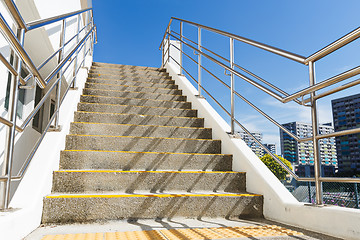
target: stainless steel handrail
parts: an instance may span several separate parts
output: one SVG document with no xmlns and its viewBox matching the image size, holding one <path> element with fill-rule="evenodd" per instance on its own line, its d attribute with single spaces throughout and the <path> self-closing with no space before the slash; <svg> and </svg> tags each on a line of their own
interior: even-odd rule
<svg viewBox="0 0 360 240">
<path fill-rule="evenodd" d="M 304 64 L 306 59 L 305 57 L 288 51 L 265 44 L 234 34 L 214 28 L 210 27 L 183 19 L 173 17 L 170 19 L 176 19 L 176 20 L 188 23 L 194 26 L 200 27 L 200 28 L 208 30 L 221 35 L 232 38 L 239 41 L 243 42 L 256 47 L 281 56 L 292 60 L 300 63 Z"/>
<path fill-rule="evenodd" d="M 2 1 L 10 13 L 10 15 L 14 20 L 19 28 L 21 29 L 25 29 L 26 32 L 27 30 L 27 26 L 18 9 L 15 4 L 13 0 L 2 0 Z"/>
<path fill-rule="evenodd" d="M 298 181 L 314 181 L 316 189 L 316 203 L 322 205 L 322 182 L 352 182 L 360 183 L 360 178 L 341 178 L 321 177 L 320 168 L 320 158 L 318 146 L 318 140 L 320 139 L 358 133 L 360 132 L 360 128 L 353 129 L 327 134 L 318 134 L 318 127 L 316 100 L 356 85 L 360 83 L 360 79 L 358 79 L 340 86 L 316 95 L 316 91 L 320 90 L 360 74 L 360 66 L 354 68 L 322 81 L 318 83 L 315 82 L 315 71 L 314 62 L 331 53 L 360 37 L 360 28 L 354 30 L 307 58 L 264 44 L 226 32 L 196 23 L 181 19 L 172 17 L 166 29 L 160 45 L 162 52 L 162 66 L 165 66 L 165 61 L 169 62 L 170 59 L 180 66 L 180 73 L 184 71 L 197 83 L 199 95 L 201 97 L 200 90 L 206 92 L 225 112 L 231 119 L 231 132 L 233 132 L 233 122 L 239 126 L 247 133 L 261 146 L 291 175 Z M 235 118 L 233 112 L 229 113 L 201 84 L 201 69 L 205 70 L 212 76 L 226 86 L 231 89 L 231 95 L 236 95 L 278 127 L 283 130 L 283 127 L 269 116 L 233 89 L 214 74 L 202 66 L 200 55 L 205 57 L 231 73 L 229 76 L 235 75 L 268 94 L 283 103 L 294 101 L 308 107 L 311 107 L 313 136 L 306 138 L 300 138 L 289 131 L 284 131 L 298 142 L 312 141 L 314 149 L 315 171 L 315 178 L 300 178 L 288 168 L 259 141 L 245 128 Z M 233 56 L 233 48 L 231 44 L 234 39 L 279 55 L 304 64 L 309 66 L 309 72 L 310 86 L 290 95 L 255 74 L 214 52 L 201 45 L 201 29 L 205 29 L 215 33 L 220 34 L 230 39 L 230 56 Z M 198 81 L 182 66 L 182 55 L 186 56 L 198 65 Z M 198 43 L 186 38 L 183 34 L 183 22 L 198 27 Z M 282 94 L 283 96 L 247 77 L 235 70 L 234 67 L 236 67 L 275 90 Z M 173 19 L 180 21 L 180 34 L 174 31 L 170 31 L 170 26 Z M 191 49 L 199 58 L 198 62 L 182 50 L 183 44 Z M 180 63 L 170 55 L 170 47 L 177 49 L 180 53 Z M 170 37 L 180 42 L 180 48 L 170 43 Z M 204 50 L 226 62 L 225 64 L 203 51 Z M 310 93 L 310 98 L 304 100 L 304 96 Z M 164 58 L 164 52 L 168 53 L 167 61 Z M 190 41 L 193 45 L 186 43 L 184 39 Z M 168 44 L 164 45 L 165 38 L 167 38 Z M 233 101 L 231 101 L 231 107 L 233 110 Z M 305 104 L 310 103 L 310 105 Z"/>
<path fill-rule="evenodd" d="M 17 176 L 12 176 L 11 172 L 13 155 L 14 141 L 15 135 L 13 134 L 8 137 L 7 149 L 5 151 L 5 164 L 7 171 L 3 172 L 3 176 L 0 176 L 0 182 L 5 181 L 5 185 L 0 185 L 0 189 L 4 195 L 0 200 L 0 209 L 7 208 L 9 202 L 10 182 L 14 180 L 21 180 L 25 173 L 32 159 L 50 126 L 54 120 L 57 127 L 59 108 L 74 81 L 81 66 L 74 65 L 74 75 L 62 98 L 60 96 L 60 85 L 63 74 L 77 58 L 79 51 L 84 47 L 84 53 L 82 63 L 84 63 L 85 59 L 89 52 L 93 52 L 93 35 L 96 35 L 96 27 L 93 23 L 93 18 L 87 18 L 85 25 L 82 29 L 78 28 L 77 33 L 52 54 L 37 68 L 35 66 L 22 45 L 24 37 L 25 30 L 27 31 L 41 27 L 61 20 L 63 21 L 61 38 L 65 40 L 65 19 L 77 15 L 87 12 L 92 12 L 92 8 L 89 8 L 61 15 L 54 17 L 31 22 L 22 26 L 19 39 L 13 32 L 1 14 L 0 15 L 0 31 L 8 42 L 18 58 L 17 70 L 8 62 L 4 56 L 0 54 L 0 60 L 4 65 L 10 71 L 16 82 L 12 83 L 12 89 L 10 95 L 11 99 L 17 99 L 17 82 L 21 82 L 24 86 L 30 78 L 34 77 L 37 83 L 41 88 L 45 88 L 55 76 L 58 76 L 37 105 L 28 116 L 20 127 L 16 125 L 16 117 L 11 117 L 10 120 L 0 117 L 0 123 L 4 124 L 10 128 L 12 133 L 16 131 L 21 132 L 25 129 L 47 99 L 52 95 L 52 91 L 57 88 L 57 106 L 54 113 L 50 119 L 41 136 L 37 141 L 31 152 L 28 156 Z M 73 39 L 77 38 L 84 29 L 86 30 L 85 34 L 80 41 L 77 42 L 66 57 L 62 57 L 57 65 L 45 79 L 40 75 L 39 70 L 52 58 L 58 54 L 62 53 L 64 46 L 71 42 Z M 21 16 L 12 0 L 2 0 L 6 1 L 7 7 L 15 22 L 22 20 Z M 25 68 L 30 72 L 24 81 L 20 75 L 22 61 L 25 63 Z M 16 100 L 10 102 L 12 114 L 16 111 Z M 85 47 L 86 43 L 91 38 L 91 43 L 89 47 Z M 71 57 L 76 53 L 76 58 Z M 88 48 L 87 52 L 85 48 Z"/>
<path fill-rule="evenodd" d="M 87 8 L 85 9 L 84 9 L 76 11 L 69 13 L 63 14 L 56 16 L 44 19 L 32 21 L 27 23 L 28 30 L 32 30 L 55 22 L 60 21 L 73 16 L 86 12 L 92 10 L 92 8 Z"/>
</svg>

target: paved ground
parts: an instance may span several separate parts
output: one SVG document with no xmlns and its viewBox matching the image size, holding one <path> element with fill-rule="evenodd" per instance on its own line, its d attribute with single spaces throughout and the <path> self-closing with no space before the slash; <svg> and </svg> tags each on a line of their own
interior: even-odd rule
<svg viewBox="0 0 360 240">
<path fill-rule="evenodd" d="M 180 239 L 251 239 L 255 240 L 260 239 L 292 239 L 301 240 L 310 239 L 333 240 L 340 239 L 285 225 L 262 219 L 248 220 L 203 219 L 199 220 L 179 218 L 180 219 L 172 219 L 121 221 L 115 221 L 86 224 L 52 225 L 41 226 L 25 238 L 25 240 L 70 240 L 74 239 L 79 240 L 85 240 L 90 239 L 94 240 L 127 239 L 163 239 L 165 240 Z"/>
</svg>

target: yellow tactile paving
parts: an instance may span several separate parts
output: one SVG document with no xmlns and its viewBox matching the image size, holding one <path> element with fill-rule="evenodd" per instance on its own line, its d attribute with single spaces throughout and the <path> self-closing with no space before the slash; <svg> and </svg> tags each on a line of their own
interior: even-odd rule
<svg viewBox="0 0 360 240">
<path fill-rule="evenodd" d="M 143 231 L 123 232 L 119 232 L 105 233 L 105 240 L 150 240 L 167 240 L 160 232 L 155 230 L 150 230 L 152 231 Z"/>
<path fill-rule="evenodd" d="M 303 233 L 295 231 L 274 225 L 266 225 L 262 226 L 231 227 L 208 228 L 178 229 L 162 230 L 140 231 L 118 232 L 95 233 L 79 234 L 52 235 L 48 235 L 42 238 L 42 240 L 151 240 L 191 240 L 214 239 L 241 238 L 249 238 L 272 237 L 284 236 L 303 235 Z"/>
<path fill-rule="evenodd" d="M 41 239 L 43 240 L 103 240 L 104 233 L 81 233 L 79 234 L 74 234 L 56 235 L 46 235 L 46 236 Z"/>
</svg>

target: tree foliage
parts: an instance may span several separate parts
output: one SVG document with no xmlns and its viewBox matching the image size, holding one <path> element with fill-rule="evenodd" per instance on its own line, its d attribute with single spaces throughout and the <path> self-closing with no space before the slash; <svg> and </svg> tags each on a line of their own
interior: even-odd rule
<svg viewBox="0 0 360 240">
<path fill-rule="evenodd" d="M 275 160 L 268 154 L 266 154 L 261 158 L 260 158 L 261 160 L 269 169 L 279 180 L 285 180 L 286 178 L 287 173 L 285 169 Z M 292 170 L 292 168 L 291 163 L 287 160 L 279 156 L 277 156 L 280 160 Z"/>
</svg>

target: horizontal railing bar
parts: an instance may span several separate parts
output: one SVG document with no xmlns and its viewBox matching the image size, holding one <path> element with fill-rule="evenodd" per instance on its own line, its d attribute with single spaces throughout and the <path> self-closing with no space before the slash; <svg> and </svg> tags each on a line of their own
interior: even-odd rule
<svg viewBox="0 0 360 240">
<path fill-rule="evenodd" d="M 297 180 L 300 181 L 315 181 L 315 179 L 313 178 L 300 178 L 293 172 L 279 159 L 272 153 L 271 153 L 269 149 L 268 149 L 250 133 L 247 129 L 234 118 L 233 119 L 247 134 L 253 138 L 255 142 L 256 142 L 268 153 L 291 175 Z M 223 110 L 231 119 L 231 114 L 227 111 L 225 107 L 223 107 L 221 103 L 216 100 L 216 98 L 211 95 L 203 86 L 200 86 L 208 96 L 214 100 Z M 176 63 L 188 73 L 175 59 L 170 56 Z M 189 74 L 193 79 L 197 84 L 197 81 Z"/>
<path fill-rule="evenodd" d="M 6 119 L 0 116 L 0 123 L 2 123 L 8 126 L 8 127 L 12 127 L 13 125 L 13 123 Z"/>
<path fill-rule="evenodd" d="M 299 139 L 299 137 L 298 137 L 292 133 L 287 129 L 279 123 L 264 112 L 248 100 L 239 93 L 236 91 L 233 92 L 246 103 L 270 121 L 296 140 L 298 141 Z M 202 70 L 203 69 L 211 75 L 229 89 L 231 89 L 231 87 L 215 75 L 207 69 L 201 65 Z M 198 64 L 196 61 L 183 51 L 174 45 L 171 46 L 173 46 L 197 64 Z"/>
<path fill-rule="evenodd" d="M 350 82 L 343 85 L 327 91 L 319 94 L 315 95 L 314 99 L 319 99 L 327 96 L 332 94 L 346 89 L 357 85 L 360 84 L 360 79 L 356 79 L 356 80 Z M 303 103 L 308 103 L 312 100 L 309 98 L 304 100 L 303 99 Z"/>
<path fill-rule="evenodd" d="M 219 65 L 230 72 L 241 78 L 247 82 L 258 88 L 266 93 L 270 95 L 276 99 L 282 102 L 283 100 L 283 98 L 279 95 L 271 90 L 260 84 L 247 77 L 246 76 L 231 68 L 221 62 L 217 60 L 205 53 L 195 48 L 171 34 L 169 34 L 191 48 L 200 54 Z"/>
<path fill-rule="evenodd" d="M 24 49 L 16 37 L 11 29 L 8 25 L 3 17 L 0 12 L 0 30 L 2 33 L 4 37 L 11 46 L 12 48 L 22 60 L 29 68 L 33 74 L 36 79 L 38 79 L 38 82 L 41 88 L 45 88 L 46 87 L 46 83 L 38 71 L 36 67 L 29 56 Z"/>
<path fill-rule="evenodd" d="M 2 1 L 5 5 L 14 21 L 15 21 L 19 29 L 25 29 L 25 31 L 27 31 L 27 27 L 25 22 L 20 13 L 16 5 L 13 0 L 2 0 Z"/>
<path fill-rule="evenodd" d="M 320 176 L 319 181 L 324 182 L 330 182 L 347 183 L 360 183 L 360 178 L 353 178 L 337 177 L 321 177 Z"/>
<path fill-rule="evenodd" d="M 170 20 L 167 26 L 160 45 L 159 47 L 159 51 L 160 50 L 162 46 L 168 32 L 168 30 L 172 22 L 172 18 L 170 18 Z"/>
<path fill-rule="evenodd" d="M 85 9 L 84 9 L 56 16 L 44 19 L 37 20 L 26 23 L 28 30 L 32 30 L 49 24 L 74 16 L 88 11 L 92 10 L 92 8 L 87 8 Z"/>
<path fill-rule="evenodd" d="M 77 50 L 83 43 L 88 37 L 92 32 L 94 29 L 94 27 L 93 26 L 82 39 L 73 49 L 58 65 L 48 76 L 45 80 L 46 83 L 50 81 L 60 70 L 66 63 L 70 58 Z"/>
<path fill-rule="evenodd" d="M 29 115 L 24 121 L 21 127 L 21 129 L 25 129 L 26 127 L 38 111 L 45 101 L 49 96 L 51 91 L 52 91 L 59 79 L 57 79 L 47 92 L 33 110 Z M 65 64 L 68 60 L 75 52 L 84 41 L 89 35 L 94 28 L 93 26 L 92 30 L 89 31 L 79 43 L 62 61 L 53 71 L 54 72 L 50 73 L 48 78 L 50 81 L 50 76 L 54 77 Z"/>
<path fill-rule="evenodd" d="M 57 51 L 56 51 L 52 54 L 38 66 L 38 70 L 39 70 L 47 64 L 59 51 L 63 49 L 63 47 L 59 47 Z M 64 47 L 69 43 L 83 31 L 89 24 L 88 24 L 85 26 L 75 35 L 65 43 L 64 42 Z"/>
<path fill-rule="evenodd" d="M 38 140 L 33 148 L 31 153 L 28 156 L 26 160 L 20 170 L 17 176 L 13 176 L 12 175 L 11 180 L 16 180 L 18 181 L 22 179 L 24 175 L 27 170 L 30 163 L 40 145 L 57 113 L 59 110 L 58 108 L 54 113 L 52 117 L 50 119 L 47 126 L 41 136 Z M 74 76 L 73 78 L 62 98 L 61 101 L 60 106 L 67 94 L 71 85 L 75 78 Z M 54 87 L 58 83 L 59 79 L 52 85 L 52 87 L 48 91 L 48 93 L 51 92 Z M 5 177 L 0 177 L 0 183 L 1 181 L 5 181 L 9 178 Z M 85 61 L 85 58 L 89 52 L 90 48 L 84 56 L 82 62 Z M 80 63 L 79 66 L 76 72 L 77 74 L 79 70 L 81 65 Z M 84 45 L 82 45 L 81 49 Z M 45 97 L 44 95 L 43 100 Z"/>
<path fill-rule="evenodd" d="M 283 94 L 286 96 L 287 96 L 291 95 L 289 94 L 272 84 L 255 74 L 248 70 L 242 67 L 235 63 L 234 62 L 234 66 L 238 68 L 246 73 L 259 80 L 270 87 Z M 224 57 L 218 54 L 203 46 L 199 46 L 203 49 L 204 49 L 214 55 L 229 63 L 230 63 L 230 61 Z M 185 39 L 193 43 L 193 44 L 197 44 L 197 43 L 184 36 L 181 36 Z M 296 99 L 292 100 L 301 105 L 303 104 L 298 100 Z M 170 31 L 178 35 L 181 35 L 174 31 Z"/>
<path fill-rule="evenodd" d="M 18 76 L 18 74 L 16 70 L 14 68 L 0 52 L 0 60 L 5 66 L 13 75 Z"/>
<path fill-rule="evenodd" d="M 335 41 L 325 47 L 313 54 L 306 58 L 305 63 L 307 64 L 310 62 L 314 62 L 324 57 L 342 47 L 359 38 L 360 36 L 360 27 L 356 29 L 347 34 Z"/>
<path fill-rule="evenodd" d="M 305 63 L 306 58 L 303 56 L 293 53 L 265 44 L 246 38 L 227 32 L 217 29 L 203 25 L 189 21 L 182 19 L 173 17 L 170 19 L 173 19 L 187 23 L 216 33 L 224 36 L 234 38 L 234 39 L 242 42 L 273 53 L 289 59 L 303 64 Z"/>
<path fill-rule="evenodd" d="M 355 129 L 351 129 L 340 131 L 335 132 L 326 134 L 318 135 L 317 134 L 316 139 L 322 139 L 327 138 L 340 136 L 352 134 L 360 133 L 360 128 L 353 128 Z M 309 138 L 305 138 L 299 139 L 299 143 L 300 142 L 312 141 L 312 137 L 307 137 Z"/>
<path fill-rule="evenodd" d="M 294 99 L 305 95 L 316 91 L 332 85 L 352 77 L 357 75 L 360 74 L 360 66 L 358 66 L 335 76 L 325 80 L 314 85 L 299 91 L 291 95 L 284 98 L 282 102 L 286 103 Z"/>
<path fill-rule="evenodd" d="M 18 174 L 19 175 L 14 177 L 16 178 L 20 178 L 18 179 L 21 180 L 25 173 L 32 159 L 40 145 L 48 130 L 57 113 L 59 110 L 58 108 L 54 113 L 52 117 L 50 119 L 40 138 L 38 139 L 31 152 L 28 156 L 26 160 L 22 166 Z"/>
</svg>

